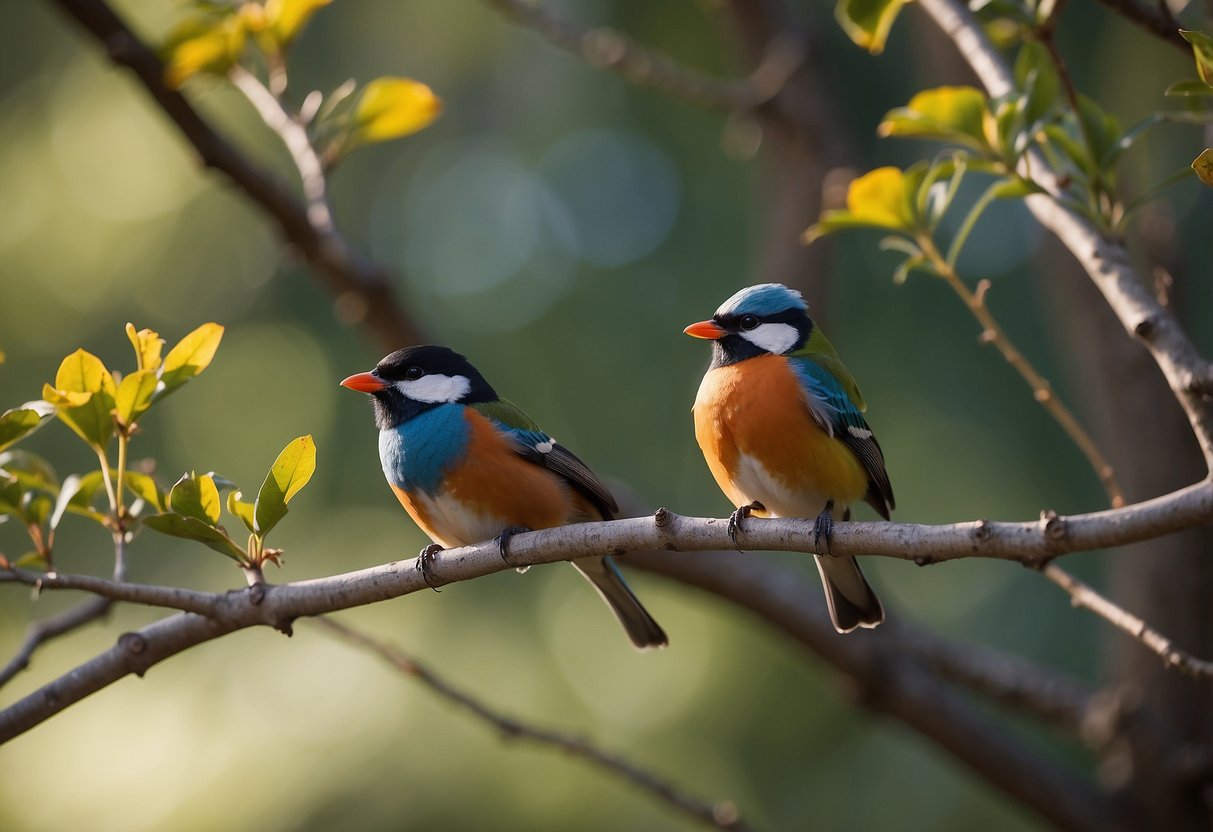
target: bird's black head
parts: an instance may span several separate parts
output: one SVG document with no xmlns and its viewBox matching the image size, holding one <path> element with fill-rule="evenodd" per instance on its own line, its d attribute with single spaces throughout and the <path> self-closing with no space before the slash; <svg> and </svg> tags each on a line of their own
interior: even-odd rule
<svg viewBox="0 0 1213 832">
<path fill-rule="evenodd" d="M 745 359 L 767 354 L 783 355 L 801 348 L 811 336 L 814 324 L 807 311 L 807 306 L 800 293 L 780 284 L 769 283 L 748 287 L 739 291 L 720 306 L 711 319 L 690 325 L 683 331 L 688 335 L 713 340 L 712 368 L 729 365 Z"/>
<path fill-rule="evenodd" d="M 352 375 L 341 382 L 344 387 L 372 394 L 376 424 L 381 430 L 394 427 L 432 408 L 449 403 L 470 404 L 497 400 L 497 394 L 474 366 L 462 355 L 444 346 L 424 345 L 403 348 L 383 358 L 371 372 Z"/>
</svg>

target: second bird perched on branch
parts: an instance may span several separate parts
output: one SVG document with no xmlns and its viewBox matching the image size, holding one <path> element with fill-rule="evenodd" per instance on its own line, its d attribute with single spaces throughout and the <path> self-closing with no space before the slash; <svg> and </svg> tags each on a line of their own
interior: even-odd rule
<svg viewBox="0 0 1213 832">
<path fill-rule="evenodd" d="M 880 446 L 862 414 L 866 406 L 856 382 L 809 315 L 801 293 L 774 283 L 746 287 L 725 301 L 710 319 L 687 326 L 687 335 L 713 340 L 712 362 L 699 388 L 694 407 L 695 434 L 717 483 L 737 508 L 729 521 L 733 543 L 746 516 L 816 518 L 815 543 L 828 545 L 834 510 L 849 518 L 849 505 L 864 499 L 886 520 L 895 503 Z M 884 609 L 852 557 L 815 557 L 824 587 L 831 619 L 839 633 L 881 624 Z"/>
<path fill-rule="evenodd" d="M 341 385 L 373 396 L 376 423 L 380 430 L 379 451 L 384 474 L 403 507 L 436 545 L 425 549 L 419 560 L 422 573 L 440 548 L 467 545 L 497 537 L 503 558 L 507 558 L 508 540 L 514 532 L 560 526 L 570 523 L 613 519 L 618 507 L 609 491 L 581 460 L 549 436 L 517 406 L 501 398 L 464 356 L 442 346 L 417 346 L 399 350 L 381 360 L 374 370 L 345 378 Z M 571 563 L 593 584 L 638 648 L 665 647 L 668 638 L 624 582 L 610 556 L 577 559 Z"/>
</svg>

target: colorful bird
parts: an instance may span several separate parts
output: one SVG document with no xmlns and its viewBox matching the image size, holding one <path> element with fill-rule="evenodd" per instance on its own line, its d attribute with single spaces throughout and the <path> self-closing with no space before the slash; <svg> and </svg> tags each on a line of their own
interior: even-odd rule
<svg viewBox="0 0 1213 832">
<path fill-rule="evenodd" d="M 815 517 L 815 549 L 823 536 L 828 550 L 834 511 L 849 519 L 849 506 L 862 498 L 887 520 L 895 502 L 880 446 L 862 414 L 866 407 L 857 385 L 828 340 L 815 325 L 800 292 L 772 283 L 746 287 L 725 301 L 710 319 L 687 326 L 685 334 L 713 341 L 713 358 L 699 389 L 693 409 L 696 437 L 715 480 L 737 508 L 729 520 L 729 533 L 735 544 L 742 521 L 751 514 L 762 517 Z M 840 633 L 879 625 L 884 619 L 883 607 L 852 557 L 815 556 L 833 624 Z"/>
<path fill-rule="evenodd" d="M 415 346 L 396 351 L 381 360 L 373 370 L 343 379 L 342 386 L 371 395 L 379 434 L 379 455 L 386 479 L 407 512 L 436 545 L 425 547 L 418 561 L 423 574 L 439 550 L 496 538 L 503 558 L 508 560 L 508 540 L 517 532 L 613 518 L 619 507 L 608 490 L 581 460 L 549 436 L 517 406 L 500 397 L 464 356 L 442 346 Z M 592 583 L 639 649 L 666 646 L 668 637 L 632 593 L 609 556 L 595 556 L 571 562 Z"/>
</svg>

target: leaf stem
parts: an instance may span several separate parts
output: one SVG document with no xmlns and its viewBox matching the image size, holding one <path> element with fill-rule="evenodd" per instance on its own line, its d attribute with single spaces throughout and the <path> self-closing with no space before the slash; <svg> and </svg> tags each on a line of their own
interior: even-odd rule
<svg viewBox="0 0 1213 832">
<path fill-rule="evenodd" d="M 1087 459 L 1090 465 L 1100 479 L 1113 507 L 1122 507 L 1126 502 L 1112 468 L 1092 438 L 1069 409 L 1058 398 L 1047 379 L 1041 375 L 1013 343 L 989 310 L 985 301 L 985 295 L 991 285 L 988 280 L 980 280 L 975 291 L 969 289 L 948 260 L 944 258 L 930 236 L 921 233 L 917 239 L 923 253 L 938 273 L 960 298 L 984 329 L 980 337 L 981 343 L 992 344 L 1033 390 L 1035 399 L 1049 412 Z"/>
<path fill-rule="evenodd" d="M 116 519 L 119 505 L 111 475 L 111 468 L 107 457 L 103 448 L 94 447 L 100 463 L 103 479 L 111 510 L 114 514 Z"/>
<path fill-rule="evenodd" d="M 118 455 L 115 492 L 116 502 L 114 507 L 116 519 L 121 529 L 124 509 L 124 483 L 127 464 L 127 454 L 128 438 L 124 432 L 120 431 L 118 435 Z"/>
</svg>

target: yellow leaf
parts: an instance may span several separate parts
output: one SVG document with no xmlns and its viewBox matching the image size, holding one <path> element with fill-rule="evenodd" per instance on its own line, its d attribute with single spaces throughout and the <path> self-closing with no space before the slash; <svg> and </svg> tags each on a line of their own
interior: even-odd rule
<svg viewBox="0 0 1213 832">
<path fill-rule="evenodd" d="M 971 140 L 980 147 L 986 144 L 983 128 L 983 121 L 987 113 L 986 96 L 979 90 L 966 86 L 945 86 L 922 91 L 915 95 L 906 107 L 892 110 L 877 129 L 881 136 L 907 135 L 934 138 Z"/>
<path fill-rule="evenodd" d="M 1201 181 L 1210 186 L 1213 186 L 1213 149 L 1207 148 L 1201 152 L 1197 158 L 1192 162 L 1191 166 Z"/>
<path fill-rule="evenodd" d="M 61 391 L 48 384 L 44 384 L 42 395 L 44 400 L 57 407 L 76 407 L 88 403 L 94 395 L 90 392 L 81 392 Z"/>
<path fill-rule="evenodd" d="M 846 200 L 848 210 L 856 220 L 873 225 L 891 228 L 905 228 L 914 224 L 909 212 L 909 197 L 903 172 L 895 167 L 887 166 L 875 169 L 853 181 L 849 186 Z"/>
<path fill-rule="evenodd" d="M 211 363 L 224 333 L 224 327 L 216 323 L 210 322 L 199 327 L 179 341 L 164 359 L 161 379 L 164 383 L 166 391 L 174 389 L 200 373 Z"/>
<path fill-rule="evenodd" d="M 155 331 L 146 328 L 136 332 L 133 324 L 128 322 L 125 331 L 136 353 L 138 370 L 158 370 L 160 366 L 162 349 L 165 342 Z"/>
<path fill-rule="evenodd" d="M 273 38 L 280 46 L 286 46 L 295 39 L 313 15 L 320 9 L 330 4 L 332 0 L 267 0 L 265 7 L 265 16 L 267 27 Z"/>
<path fill-rule="evenodd" d="M 141 369 L 124 377 L 118 386 L 115 402 L 116 416 L 122 424 L 128 426 L 139 418 L 149 407 L 159 381 L 155 370 Z"/>
<path fill-rule="evenodd" d="M 901 9 L 907 0 L 839 0 L 835 9 L 835 18 L 847 35 L 858 45 L 874 55 L 882 53 L 893 23 Z"/>
<path fill-rule="evenodd" d="M 54 387 L 60 391 L 89 393 L 104 391 L 112 398 L 116 392 L 116 386 L 112 376 L 100 359 L 83 349 L 79 349 L 63 360 L 57 372 Z"/>
<path fill-rule="evenodd" d="M 374 80 L 366 86 L 355 110 L 354 118 L 357 126 L 351 137 L 356 142 L 380 142 L 409 135 L 425 128 L 437 118 L 442 109 L 442 102 L 427 85 L 408 78 L 385 77 Z"/>
<path fill-rule="evenodd" d="M 200 73 L 225 74 L 238 60 L 244 48 L 248 33 L 245 17 L 236 13 L 220 18 L 192 18 L 182 24 L 168 37 L 164 50 L 166 54 L 165 85 L 174 89 L 182 85 L 188 78 Z"/>
</svg>

